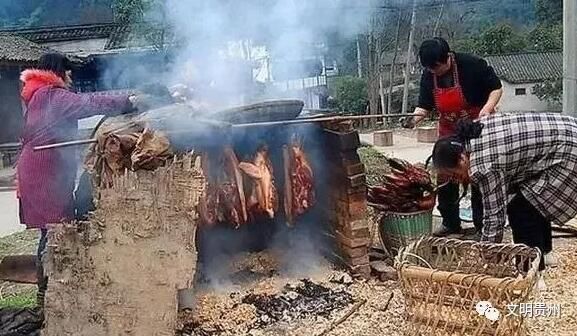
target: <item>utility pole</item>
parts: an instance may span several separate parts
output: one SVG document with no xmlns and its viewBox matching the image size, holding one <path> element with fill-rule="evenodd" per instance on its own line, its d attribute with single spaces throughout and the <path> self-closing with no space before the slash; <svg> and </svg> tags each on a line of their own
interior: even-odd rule
<svg viewBox="0 0 577 336">
<path fill-rule="evenodd" d="M 362 67 L 361 52 L 359 35 L 358 34 L 356 40 L 357 58 L 357 67 L 358 77 L 361 78 L 362 78 Z"/>
<path fill-rule="evenodd" d="M 577 0 L 563 0 L 563 24 L 564 28 L 563 49 L 563 113 L 573 116 L 577 116 Z"/>
<path fill-rule="evenodd" d="M 417 2 L 416 0 L 413 0 L 413 5 L 411 17 L 411 24 L 410 28 L 408 49 L 406 59 L 404 86 L 402 105 L 401 113 L 406 113 L 408 109 L 408 101 L 410 69 L 411 65 L 413 50 L 414 36 L 416 16 Z"/>
</svg>

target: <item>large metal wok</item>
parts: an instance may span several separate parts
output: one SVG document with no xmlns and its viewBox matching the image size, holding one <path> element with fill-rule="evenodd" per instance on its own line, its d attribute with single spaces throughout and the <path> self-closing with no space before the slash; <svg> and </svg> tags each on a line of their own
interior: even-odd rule
<svg viewBox="0 0 577 336">
<path fill-rule="evenodd" d="M 238 123 L 244 123 L 261 122 L 276 121 L 291 120 L 296 118 L 301 113 L 304 106 L 303 102 L 299 100 L 292 100 L 286 99 L 284 100 L 278 100 L 266 101 L 244 106 L 235 107 L 210 113 L 205 116 L 221 121 L 229 122 L 233 124 Z"/>
</svg>

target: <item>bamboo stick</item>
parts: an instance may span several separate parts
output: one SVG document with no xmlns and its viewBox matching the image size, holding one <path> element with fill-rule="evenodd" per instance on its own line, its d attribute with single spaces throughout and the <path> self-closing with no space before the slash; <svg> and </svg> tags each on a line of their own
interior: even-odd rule
<svg viewBox="0 0 577 336">
<path fill-rule="evenodd" d="M 412 116 L 415 114 L 390 114 L 388 115 L 372 115 L 350 116 L 344 116 L 322 117 L 297 119 L 280 121 L 233 124 L 214 120 L 203 119 L 197 120 L 198 122 L 208 124 L 206 125 L 228 128 L 242 128 L 264 126 L 274 126 L 298 124 L 309 123 L 322 122 L 337 121 L 356 120 L 378 118 L 395 117 Z M 95 139 L 85 139 L 81 140 L 77 140 L 33 147 L 35 151 L 58 148 L 82 145 L 94 143 L 98 140 Z M 169 134 L 173 134 L 186 133 L 191 131 L 182 129 L 184 130 L 177 130 L 166 132 Z"/>
<path fill-rule="evenodd" d="M 326 328 L 320 333 L 316 336 L 322 336 L 326 335 L 331 332 L 335 328 L 341 324 L 345 321 L 352 315 L 360 309 L 367 301 L 366 299 L 362 299 L 362 300 L 356 303 L 347 313 L 337 320 L 333 322 Z"/>
<path fill-rule="evenodd" d="M 264 126 L 268 126 L 285 125 L 318 122 L 339 121 L 356 120 L 380 118 L 395 117 L 413 116 L 415 114 L 394 114 L 384 115 L 380 114 L 378 115 L 371 115 L 349 116 L 318 117 L 314 118 L 307 118 L 288 120 L 267 122 L 245 123 L 235 124 L 231 126 L 234 128 L 251 127 Z"/>
<path fill-rule="evenodd" d="M 39 151 L 49 149 L 62 148 L 66 147 L 83 145 L 95 143 L 98 141 L 95 139 L 84 139 L 82 140 L 77 140 L 64 142 L 45 145 L 39 146 L 34 147 L 34 151 Z"/>
</svg>

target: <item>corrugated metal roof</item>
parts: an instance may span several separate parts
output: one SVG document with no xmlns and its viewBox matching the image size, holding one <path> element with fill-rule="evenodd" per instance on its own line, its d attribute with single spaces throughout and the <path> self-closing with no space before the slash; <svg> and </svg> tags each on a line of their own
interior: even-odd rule
<svg viewBox="0 0 577 336">
<path fill-rule="evenodd" d="M 494 68 L 496 73 L 501 79 L 511 83 L 531 83 L 540 82 L 546 80 L 553 80 L 562 78 L 563 72 L 563 56 L 561 51 L 554 51 L 550 52 L 544 52 L 524 53 L 501 55 L 485 56 L 486 61 Z"/>
<path fill-rule="evenodd" d="M 22 37 L 14 35 L 0 33 L 0 61 L 30 63 L 36 62 L 48 49 L 41 46 Z"/>
</svg>

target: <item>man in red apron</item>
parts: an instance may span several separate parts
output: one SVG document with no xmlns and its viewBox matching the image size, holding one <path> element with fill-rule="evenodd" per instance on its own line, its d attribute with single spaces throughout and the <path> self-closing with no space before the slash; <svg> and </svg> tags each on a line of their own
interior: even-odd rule
<svg viewBox="0 0 577 336">
<path fill-rule="evenodd" d="M 434 110 L 439 114 L 438 133 L 440 138 L 454 135 L 457 122 L 462 119 L 475 120 L 489 116 L 495 112 L 495 107 L 501 98 L 502 92 L 501 82 L 492 68 L 484 60 L 472 55 L 452 52 L 447 42 L 441 38 L 436 38 L 422 42 L 419 52 L 420 62 L 426 70 L 421 77 L 419 103 L 415 111 L 415 117 L 407 121 L 404 126 L 411 128 L 420 122 Z M 441 236 L 461 232 L 461 222 L 459 214 L 459 183 L 452 182 L 438 190 L 438 208 L 443 220 L 443 226 L 434 234 Z M 471 199 L 473 214 L 473 221 L 478 233 L 482 226 L 482 201 L 481 196 L 477 188 L 473 185 Z M 443 182 L 444 177 L 440 177 L 439 183 Z"/>
</svg>

